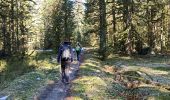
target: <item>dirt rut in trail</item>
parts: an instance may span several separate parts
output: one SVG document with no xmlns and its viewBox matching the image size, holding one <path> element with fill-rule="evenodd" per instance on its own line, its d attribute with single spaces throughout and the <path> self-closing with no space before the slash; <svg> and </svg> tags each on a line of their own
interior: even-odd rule
<svg viewBox="0 0 170 100">
<path fill-rule="evenodd" d="M 48 86 L 46 88 L 39 96 L 34 99 L 37 100 L 64 100 L 65 98 L 69 93 L 69 91 L 71 87 L 71 82 L 70 84 L 66 84 L 61 82 L 61 78 L 60 80 L 52 84 L 51 84 Z M 78 72 L 79 66 L 78 62 L 75 62 L 71 64 L 69 75 L 70 80 L 72 80 L 76 78 Z"/>
</svg>

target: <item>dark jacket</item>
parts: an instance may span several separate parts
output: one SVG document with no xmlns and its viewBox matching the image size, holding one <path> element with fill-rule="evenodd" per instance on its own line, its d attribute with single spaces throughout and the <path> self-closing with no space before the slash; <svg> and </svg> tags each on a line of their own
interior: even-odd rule
<svg viewBox="0 0 170 100">
<path fill-rule="evenodd" d="M 58 52 L 57 62 L 60 63 L 61 60 L 62 50 L 64 46 L 69 46 L 70 47 L 71 55 L 71 63 L 73 60 L 73 53 L 71 45 L 71 42 L 63 42 L 60 46 Z"/>
</svg>

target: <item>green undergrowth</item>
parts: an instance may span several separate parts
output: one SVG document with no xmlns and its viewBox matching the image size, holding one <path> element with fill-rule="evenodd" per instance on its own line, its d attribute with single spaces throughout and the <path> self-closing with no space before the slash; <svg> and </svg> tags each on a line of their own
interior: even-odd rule
<svg viewBox="0 0 170 100">
<path fill-rule="evenodd" d="M 116 54 L 114 55 L 111 54 L 111 56 L 110 54 L 106 62 L 106 63 L 111 64 L 118 64 L 116 63 L 129 65 L 144 64 L 153 64 L 153 66 L 156 64 L 160 64 L 159 68 L 160 67 L 164 67 L 160 65 L 163 64 L 170 64 L 170 56 L 166 55 L 168 56 L 148 56 L 150 55 L 146 56 L 131 56 L 133 57 L 125 56 L 121 56 Z"/>
<path fill-rule="evenodd" d="M 49 52 L 34 52 L 34 54 L 33 55 L 23 59 L 19 59 L 15 58 L 6 60 L 0 60 L 1 64 L 0 69 L 0 96 L 2 95 L 6 95 L 15 100 L 32 100 L 33 98 L 41 89 L 42 88 L 47 85 L 49 81 L 53 80 L 54 81 L 59 79 L 59 67 L 55 59 L 52 59 L 52 55 L 54 58 L 55 56 L 53 53 Z"/>
<path fill-rule="evenodd" d="M 88 57 L 88 54 L 87 57 L 83 64 L 80 67 L 79 77 L 77 79 L 73 81 L 73 84 L 71 88 L 71 95 L 77 100 L 107 100 L 109 98 L 106 91 L 109 86 L 109 79 L 113 77 L 112 76 L 108 74 L 103 71 L 102 72 L 101 61 L 93 58 Z"/>
<path fill-rule="evenodd" d="M 170 67 L 158 67 L 154 68 L 155 70 L 166 71 L 170 71 Z"/>
<path fill-rule="evenodd" d="M 115 55 L 111 55 L 106 61 L 102 61 L 97 58 L 97 53 L 91 51 L 85 54 L 85 60 L 80 67 L 79 75 L 76 79 L 72 81 L 71 96 L 76 100 L 136 100 L 142 99 L 151 100 L 170 100 L 170 88 L 168 84 L 170 83 L 170 72 L 169 68 L 170 60 L 168 56 L 162 57 L 148 57 L 144 56 L 140 57 L 132 57 Z M 58 80 L 59 76 L 59 66 L 54 59 L 51 58 L 51 56 L 56 56 L 52 53 L 35 53 L 34 55 L 24 60 L 20 60 L 14 59 L 10 61 L 1 60 L 0 73 L 1 74 L 0 79 L 0 94 L 10 95 L 11 98 L 15 98 L 15 100 L 32 100 L 35 95 L 45 86 L 47 85 L 49 81 Z M 132 83 L 136 81 L 140 83 L 135 87 L 131 87 Z M 120 74 L 121 78 L 117 78 Z"/>
<path fill-rule="evenodd" d="M 85 60 L 84 62 L 80 67 L 79 75 L 77 79 L 76 79 L 72 82 L 73 84 L 71 88 L 71 96 L 76 100 L 130 100 L 138 100 L 142 99 L 151 100 L 169 100 L 170 98 L 170 89 L 169 85 L 165 84 L 170 81 L 170 71 L 168 66 L 169 62 L 170 62 L 169 57 L 149 57 L 145 58 L 145 56 L 135 57 L 121 56 L 117 55 L 113 55 L 105 61 L 101 61 L 96 57 L 96 53 L 92 52 L 88 52 L 85 56 Z M 121 75 L 122 79 L 118 80 L 116 79 L 117 75 L 117 73 Z M 134 82 L 138 82 L 140 83 L 136 86 L 132 83 Z M 131 83 L 132 85 L 130 88 Z"/>
</svg>

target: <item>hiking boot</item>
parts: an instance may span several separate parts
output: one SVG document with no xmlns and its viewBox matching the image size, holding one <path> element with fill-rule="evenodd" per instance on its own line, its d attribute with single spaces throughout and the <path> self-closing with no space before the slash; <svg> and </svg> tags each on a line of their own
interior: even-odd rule
<svg viewBox="0 0 170 100">
<path fill-rule="evenodd" d="M 65 84 L 69 84 L 71 82 L 67 81 L 66 80 Z"/>
<path fill-rule="evenodd" d="M 63 82 L 61 83 L 64 83 L 64 79 L 60 80 Z"/>
</svg>

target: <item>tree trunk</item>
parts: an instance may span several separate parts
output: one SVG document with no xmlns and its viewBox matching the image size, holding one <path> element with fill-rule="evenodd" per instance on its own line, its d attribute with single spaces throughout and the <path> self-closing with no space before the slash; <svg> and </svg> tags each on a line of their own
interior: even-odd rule
<svg viewBox="0 0 170 100">
<path fill-rule="evenodd" d="M 20 56 L 24 57 L 25 56 L 26 46 L 26 42 L 27 38 L 25 34 L 25 28 L 24 23 L 22 18 L 20 21 L 20 30 L 22 34 L 21 33 L 20 46 L 20 51 L 22 55 Z"/>
<path fill-rule="evenodd" d="M 65 38 L 71 39 L 70 38 L 70 37 L 68 33 L 68 1 L 66 0 L 64 0 L 64 14 L 65 12 L 64 21 L 64 30 Z"/>
<path fill-rule="evenodd" d="M 115 10 L 116 10 L 115 0 L 112 0 L 113 3 L 112 8 L 112 14 L 113 20 L 112 18 L 113 30 L 113 47 L 115 47 L 116 41 L 116 34 L 115 36 L 116 30 L 116 14 Z"/>
<path fill-rule="evenodd" d="M 128 26 L 128 22 L 129 24 L 128 19 L 128 13 L 129 15 L 128 4 L 129 0 L 123 0 L 123 9 L 124 7 L 123 12 L 123 20 L 124 24 L 123 27 L 124 25 L 124 30 L 126 30 Z"/>
<path fill-rule="evenodd" d="M 106 20 L 106 7 L 105 0 L 99 0 L 99 4 L 100 16 L 100 25 L 99 30 L 100 44 L 100 50 L 99 51 L 101 52 L 99 52 L 102 57 L 102 60 L 105 60 L 106 58 L 106 35 L 107 31 Z"/>
<path fill-rule="evenodd" d="M 133 0 L 127 0 L 129 1 L 124 1 L 124 6 L 126 9 L 125 8 L 126 14 L 125 16 L 127 17 L 123 20 L 127 23 L 125 23 L 126 25 L 126 29 L 129 28 L 129 30 L 126 43 L 126 51 L 130 56 L 132 54 L 133 48 L 132 40 L 132 36 L 134 29 L 132 21 L 133 7 Z"/>
<path fill-rule="evenodd" d="M 12 49 L 11 47 L 12 51 L 12 54 L 15 53 L 15 38 L 14 25 L 14 0 L 11 0 L 11 19 L 10 24 L 11 22 L 10 26 L 11 24 L 11 29 L 10 27 L 12 37 L 11 38 L 11 43 Z"/>
<path fill-rule="evenodd" d="M 152 23 L 154 15 L 153 17 L 153 7 L 152 6 L 149 8 L 147 8 L 147 18 L 148 16 L 147 20 L 148 34 L 148 44 L 151 50 L 149 51 L 153 51 L 152 50 L 155 46 L 155 37 L 153 31 L 153 23 Z M 147 3 L 149 3 L 149 0 L 147 0 Z"/>
<path fill-rule="evenodd" d="M 6 17 L 4 17 L 6 16 L 2 17 L 2 27 L 3 41 L 3 50 L 5 54 L 7 53 L 6 49 L 7 45 L 7 41 L 6 38 L 7 38 L 6 34 L 7 30 L 6 21 Z"/>
<path fill-rule="evenodd" d="M 16 5 L 17 11 L 16 24 L 16 51 L 19 52 L 19 19 L 18 21 L 19 17 L 18 19 L 19 15 L 19 13 L 18 9 L 19 11 L 18 4 L 19 3 L 18 0 L 16 0 Z"/>
</svg>

